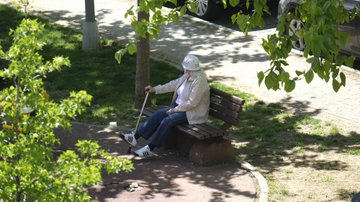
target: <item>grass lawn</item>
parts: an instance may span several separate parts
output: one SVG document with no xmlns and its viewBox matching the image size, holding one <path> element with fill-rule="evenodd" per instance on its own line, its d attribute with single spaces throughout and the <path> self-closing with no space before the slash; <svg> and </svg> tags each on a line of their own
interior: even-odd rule
<svg viewBox="0 0 360 202">
<path fill-rule="evenodd" d="M 350 201 L 353 195 L 360 191 L 360 134 L 353 133 L 347 134 L 333 124 L 312 118 L 310 114 L 289 110 L 277 103 L 265 103 L 249 94 L 212 82 L 214 86 L 241 97 L 247 101 L 239 125 L 231 128 L 232 135 L 229 136 L 236 148 L 238 158 L 249 162 L 258 168 L 268 181 L 270 189 L 269 201 Z M 87 112 L 79 117 L 76 121 L 98 124 L 106 124 L 111 121 L 117 121 L 119 126 L 133 127 L 136 121 L 135 117 L 139 112 L 133 108 L 135 69 L 135 56 L 126 56 L 121 64 L 117 64 L 114 58 L 114 54 L 119 48 L 113 41 L 103 40 L 103 48 L 97 51 L 87 52 L 81 52 L 81 33 L 52 24 L 44 20 L 38 19 L 46 24 L 47 33 L 42 37 L 48 43 L 42 53 L 46 60 L 57 55 L 69 57 L 72 62 L 72 67 L 59 72 L 48 75 L 46 82 L 46 87 L 51 99 L 58 100 L 66 97 L 71 90 L 85 90 L 94 97 L 92 105 Z M 0 4 L 0 31 L 0 43 L 5 51 L 10 46 L 11 40 L 8 36 L 8 29 L 17 27 L 22 17 L 17 11 Z M 177 77 L 181 73 L 171 66 L 165 63 L 151 60 L 151 84 L 163 83 Z M 169 104 L 171 94 L 161 96 L 151 96 L 152 104 Z M 0 60 L 1 69 L 5 63 Z"/>
</svg>

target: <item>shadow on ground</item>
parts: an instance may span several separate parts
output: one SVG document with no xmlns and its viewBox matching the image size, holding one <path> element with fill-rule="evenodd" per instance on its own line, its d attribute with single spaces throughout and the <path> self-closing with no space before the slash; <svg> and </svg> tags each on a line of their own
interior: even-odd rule
<svg viewBox="0 0 360 202">
<path fill-rule="evenodd" d="M 239 164 L 233 163 L 207 167 L 201 167 L 190 162 L 185 156 L 175 152 L 163 149 L 157 151 L 158 155 L 156 156 L 144 159 L 126 153 L 128 145 L 119 137 L 119 133 L 100 126 L 91 126 L 78 123 L 74 123 L 71 133 L 58 129 L 54 132 L 61 141 L 61 145 L 56 151 L 63 151 L 69 149 L 75 149 L 74 146 L 78 140 L 88 139 L 97 141 L 101 147 L 110 152 L 132 160 L 135 170 L 129 174 L 122 173 L 110 175 L 103 173 L 103 184 L 90 187 L 89 191 L 93 199 L 100 201 L 106 201 L 110 199 L 117 201 L 144 201 L 148 200 L 159 201 L 188 201 L 192 200 L 219 201 L 224 201 L 230 199 L 240 201 L 253 201 L 256 197 L 256 187 L 252 178 L 249 173 L 241 168 Z M 144 187 L 140 191 L 128 192 L 124 187 L 135 182 Z M 140 142 L 140 146 L 146 143 Z"/>
<path fill-rule="evenodd" d="M 351 150 L 360 150 L 359 141 L 360 143 L 360 134 L 353 132 L 346 134 L 333 124 L 329 123 L 324 123 L 318 120 L 312 118 L 321 111 L 317 110 L 309 112 L 307 103 L 303 102 L 293 101 L 290 97 L 278 103 L 273 103 L 267 104 L 257 100 L 254 105 L 247 106 L 242 114 L 241 122 L 238 127 L 233 128 L 233 137 L 236 141 L 247 143 L 237 149 L 237 153 L 247 161 L 258 167 L 260 167 L 268 174 L 274 173 L 280 169 L 289 165 L 296 167 L 310 167 L 319 170 L 343 170 L 348 168 L 349 164 L 344 163 L 341 159 L 335 160 L 330 159 L 328 160 L 319 160 L 319 156 L 324 152 L 332 152 L 346 154 Z M 295 109 L 292 114 L 288 114 L 286 108 Z M 307 155 L 303 155 L 306 151 Z"/>
<path fill-rule="evenodd" d="M 159 40 L 151 42 L 152 52 L 158 59 L 162 59 L 171 63 L 174 64 L 174 61 L 179 61 L 175 65 L 179 64 L 185 55 L 190 52 L 196 50 L 208 50 L 208 54 L 199 56 L 199 57 L 203 64 L 206 64 L 206 69 L 210 70 L 218 67 L 225 58 L 231 60 L 234 64 L 240 61 L 255 62 L 267 61 L 270 58 L 264 53 L 256 53 L 254 54 L 240 53 L 240 49 L 249 47 L 254 38 L 253 36 L 235 36 L 225 30 L 218 29 L 200 22 L 194 22 L 186 18 L 178 23 L 171 23 L 163 28 L 159 36 Z M 132 29 L 128 22 L 113 19 L 111 22 L 105 22 L 104 20 L 107 15 L 111 14 L 112 10 L 110 9 L 102 9 L 97 11 L 96 15 L 96 19 L 99 25 L 99 31 L 103 37 L 114 39 L 123 45 L 125 44 L 134 37 Z M 73 15 L 68 11 L 61 10 L 57 11 L 44 11 L 36 12 L 36 15 L 45 16 L 53 21 L 58 22 L 62 25 L 65 20 L 69 27 L 81 31 L 82 26 L 81 26 L 84 15 Z M 213 51 L 216 50 L 220 50 L 232 43 L 238 43 L 242 45 L 237 49 L 225 49 L 221 51 Z M 159 47 L 167 47 L 166 54 L 161 52 Z M 205 36 L 203 30 L 207 30 Z M 206 43 L 203 42 L 205 38 Z M 176 40 L 176 46 L 174 45 Z M 168 58 L 170 54 L 171 58 Z"/>
</svg>

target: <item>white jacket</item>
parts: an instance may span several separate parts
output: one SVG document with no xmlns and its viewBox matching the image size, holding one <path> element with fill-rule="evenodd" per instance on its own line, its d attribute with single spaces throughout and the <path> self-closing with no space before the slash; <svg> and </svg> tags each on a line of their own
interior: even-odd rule
<svg viewBox="0 0 360 202">
<path fill-rule="evenodd" d="M 185 87 L 182 93 L 185 99 L 185 102 L 181 104 L 174 108 L 175 111 L 186 112 L 187 119 L 190 124 L 196 124 L 205 123 L 208 118 L 210 99 L 210 89 L 206 77 L 206 75 L 201 71 L 197 72 L 192 72 L 190 78 L 185 74 L 179 78 L 171 81 L 163 85 L 154 86 L 156 94 L 161 94 L 169 92 L 175 92 L 172 99 L 172 103 L 174 103 L 177 97 L 176 91 L 184 81 L 186 82 Z"/>
</svg>

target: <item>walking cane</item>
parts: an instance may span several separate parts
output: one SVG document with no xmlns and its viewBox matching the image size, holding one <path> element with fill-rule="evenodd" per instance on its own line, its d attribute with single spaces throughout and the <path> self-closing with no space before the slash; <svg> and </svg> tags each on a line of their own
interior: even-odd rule
<svg viewBox="0 0 360 202">
<path fill-rule="evenodd" d="M 134 136 L 136 132 L 138 128 L 138 127 L 143 111 L 148 98 L 149 92 L 146 92 L 146 95 L 141 109 L 140 114 L 138 118 L 136 126 L 133 132 Z M 129 146 L 128 151 L 127 153 L 130 154 L 131 152 L 132 146 Z"/>
</svg>

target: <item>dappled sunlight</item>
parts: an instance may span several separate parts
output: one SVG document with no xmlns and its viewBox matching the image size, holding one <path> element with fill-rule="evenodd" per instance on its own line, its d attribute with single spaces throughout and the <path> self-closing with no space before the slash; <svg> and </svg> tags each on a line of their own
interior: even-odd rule
<svg viewBox="0 0 360 202">
<path fill-rule="evenodd" d="M 261 170 L 267 179 L 273 179 L 274 186 L 271 189 L 271 198 L 275 200 L 302 199 L 307 196 L 311 197 L 313 193 L 311 189 L 302 190 L 302 195 L 299 195 L 299 189 L 304 186 L 311 186 L 318 187 L 325 186 L 325 184 L 332 183 L 333 189 L 320 190 L 322 194 L 314 198 L 321 200 L 327 195 L 333 197 L 333 200 L 341 200 L 331 191 L 337 188 L 346 187 L 351 190 L 355 191 L 354 188 L 360 186 L 359 181 L 354 181 L 358 176 L 356 175 L 360 165 L 355 162 L 360 162 L 360 134 L 353 132 L 348 133 L 337 126 L 333 123 L 319 120 L 312 117 L 321 111 L 307 109 L 308 105 L 304 103 L 289 98 L 279 103 L 272 103 L 268 104 L 255 99 L 247 103 L 238 127 L 233 127 L 231 139 L 233 140 L 239 158 L 249 162 Z M 322 175 L 332 176 L 334 182 L 323 179 Z M 291 171 L 291 173 L 284 171 L 284 167 Z M 300 187 L 294 187 L 295 183 Z M 284 183 L 285 188 L 280 185 Z M 302 177 L 305 179 L 298 179 Z"/>
<path fill-rule="evenodd" d="M 268 59 L 264 51 L 259 50 L 254 55 L 242 50 L 251 48 L 250 42 L 254 40 L 253 35 L 245 36 L 239 32 L 234 34 L 225 30 L 218 29 L 202 23 L 192 21 L 186 18 L 177 23 L 172 23 L 162 29 L 159 36 L 160 40 L 151 42 L 152 54 L 166 61 L 180 61 L 189 52 L 196 54 L 197 50 L 208 51 L 208 54 L 200 53 L 199 57 L 203 64 L 208 64 L 205 69 L 210 70 L 219 66 L 224 59 L 230 58 L 234 64 L 240 61 L 263 61 Z M 127 8 L 118 8 L 118 12 L 114 12 L 115 7 L 122 6 L 121 5 L 114 5 L 114 8 L 107 8 L 101 7 L 96 9 L 96 19 L 99 23 L 98 27 L 101 35 L 112 38 L 117 37 L 117 40 L 123 45 L 129 40 L 134 38 L 132 29 L 128 20 L 123 20 L 123 18 L 117 16 L 123 16 Z M 62 25 L 81 31 L 81 24 L 84 19 L 84 11 L 70 12 L 60 7 L 56 10 L 34 11 L 34 13 L 44 16 Z M 227 46 L 232 43 L 239 44 L 241 48 L 235 49 Z M 209 34 L 205 35 L 197 31 L 205 29 L 209 30 Z M 117 36 L 118 29 L 121 29 L 122 33 L 128 33 L 121 36 Z M 179 58 L 167 58 L 168 52 Z M 192 29 L 193 25 L 201 29 Z M 175 49 L 173 47 L 175 40 L 177 45 Z M 209 43 L 202 43 L 205 39 Z M 113 20 L 104 21 L 105 18 Z"/>
<path fill-rule="evenodd" d="M 66 131 L 59 129 L 56 130 L 56 134 L 60 139 L 62 143 L 58 149 L 63 150 L 73 148 L 77 140 L 96 140 L 102 148 L 111 153 L 118 154 L 131 160 L 135 166 L 135 171 L 129 173 L 107 174 L 103 174 L 103 183 L 89 188 L 90 193 L 93 199 L 103 201 L 120 197 L 124 200 L 133 198 L 135 193 L 128 192 L 125 188 L 128 184 L 136 182 L 143 188 L 139 190 L 136 197 L 141 200 L 154 200 L 160 198 L 179 199 L 185 199 L 196 190 L 208 190 L 197 193 L 192 197 L 204 201 L 222 201 L 229 198 L 241 200 L 247 197 L 252 198 L 257 194 L 252 191 L 253 179 L 249 176 L 247 171 L 243 170 L 237 163 L 233 163 L 203 167 L 192 163 L 182 154 L 168 150 L 161 149 L 155 156 L 146 159 L 127 154 L 128 145 L 120 138 L 118 130 L 107 130 L 106 126 L 95 126 L 78 123 L 75 123 L 70 131 Z M 140 139 L 140 144 L 144 144 L 144 140 Z"/>
</svg>

